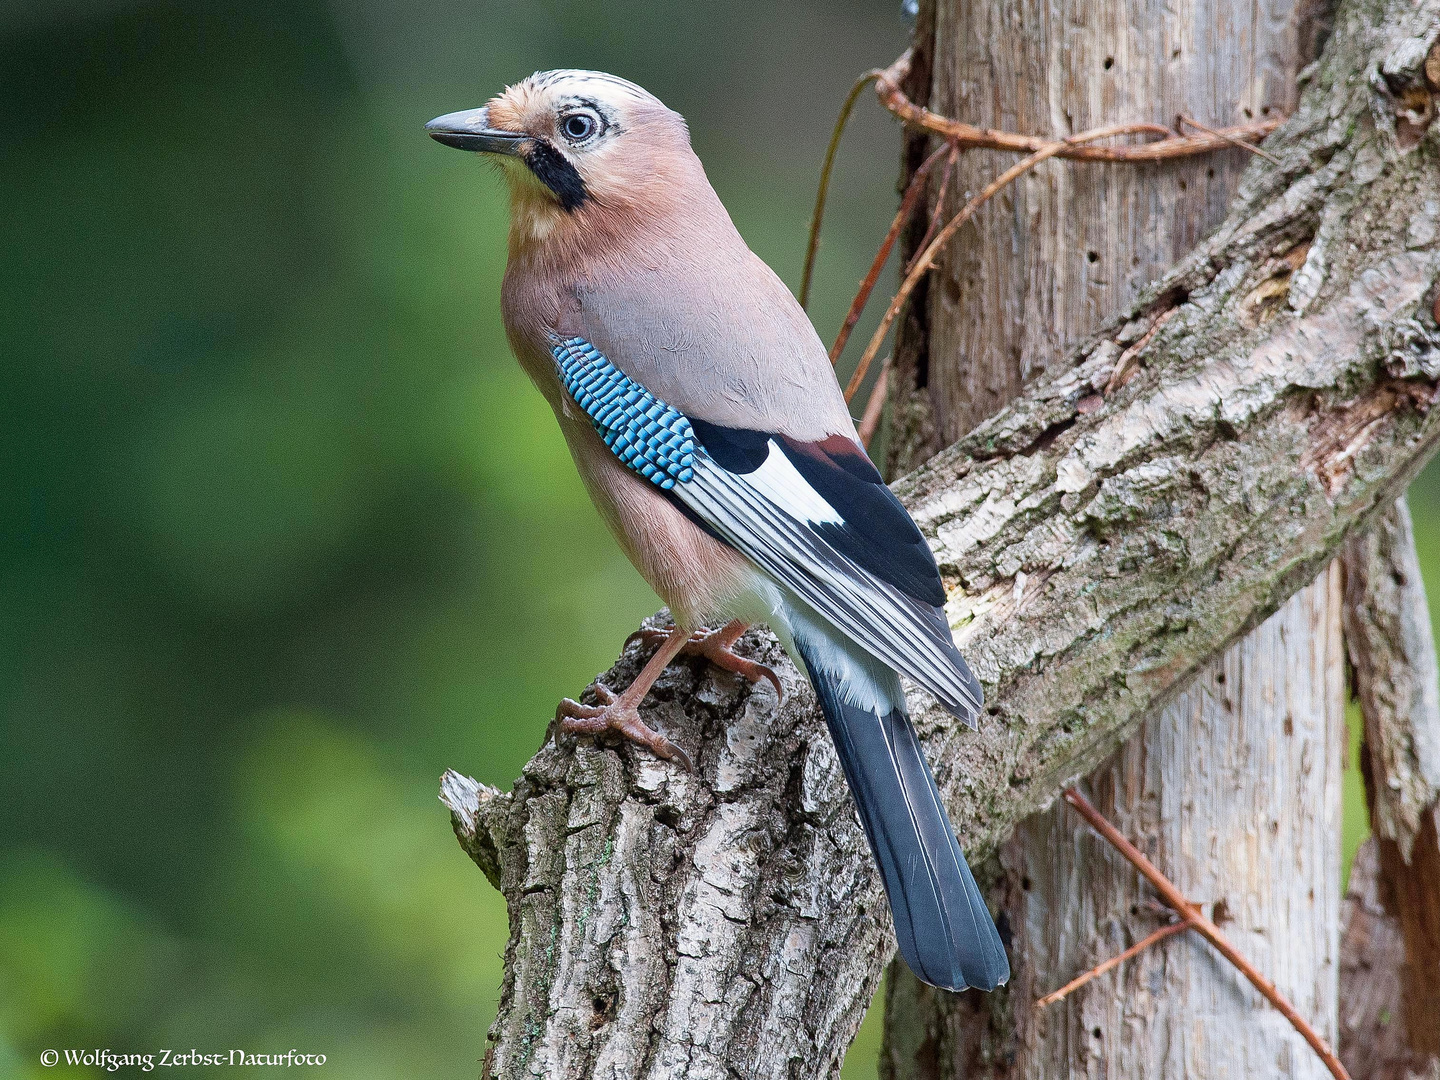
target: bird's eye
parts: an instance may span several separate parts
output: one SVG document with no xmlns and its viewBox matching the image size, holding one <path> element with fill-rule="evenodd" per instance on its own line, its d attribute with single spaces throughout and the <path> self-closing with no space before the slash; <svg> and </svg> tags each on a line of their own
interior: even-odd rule
<svg viewBox="0 0 1440 1080">
<path fill-rule="evenodd" d="M 576 111 L 568 114 L 561 118 L 560 125 L 561 132 L 568 141 L 577 144 L 582 143 L 594 137 L 600 126 L 598 118 L 593 114 L 587 111 Z"/>
</svg>

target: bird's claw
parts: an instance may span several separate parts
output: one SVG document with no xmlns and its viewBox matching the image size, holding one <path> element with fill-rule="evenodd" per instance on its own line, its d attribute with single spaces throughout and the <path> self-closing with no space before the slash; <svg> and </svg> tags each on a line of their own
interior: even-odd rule
<svg viewBox="0 0 1440 1080">
<path fill-rule="evenodd" d="M 692 632 L 680 651 L 680 655 L 703 657 L 716 667 L 739 675 L 754 684 L 763 679 L 768 680 L 775 689 L 779 703 L 783 704 L 786 697 L 785 690 L 777 672 L 770 666 L 739 656 L 730 647 L 739 634 L 727 634 L 728 627 L 717 630 Z M 642 628 L 630 634 L 625 641 L 626 648 L 637 641 L 647 646 L 655 647 L 665 643 L 677 630 L 673 626 L 663 629 Z"/>
<path fill-rule="evenodd" d="M 786 698 L 785 690 L 778 674 L 771 666 L 739 656 L 728 647 L 708 638 L 700 643 L 696 651 L 714 665 L 722 669 L 739 675 L 752 683 L 757 683 L 762 679 L 768 680 L 776 691 L 778 703 L 783 705 Z"/>
<path fill-rule="evenodd" d="M 623 644 L 622 649 L 627 648 L 634 643 L 639 642 L 649 647 L 657 646 L 667 641 L 675 631 L 673 624 L 659 629 L 642 627 L 628 635 Z M 698 632 L 691 635 L 692 641 L 703 632 Z"/>
<path fill-rule="evenodd" d="M 562 730 L 572 734 L 597 736 L 612 733 L 646 747 L 659 758 L 676 763 L 692 773 L 696 771 L 691 759 L 678 745 L 646 725 L 640 717 L 637 708 L 597 681 L 593 686 L 594 695 L 602 704 L 595 706 L 586 705 L 568 698 L 562 699 L 556 711 L 556 719 L 560 721 Z"/>
</svg>

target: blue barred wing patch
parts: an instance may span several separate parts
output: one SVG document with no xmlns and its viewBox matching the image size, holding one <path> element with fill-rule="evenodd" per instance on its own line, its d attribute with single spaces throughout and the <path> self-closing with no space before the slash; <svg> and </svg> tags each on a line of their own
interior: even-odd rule
<svg viewBox="0 0 1440 1080">
<path fill-rule="evenodd" d="M 629 378 L 583 337 L 573 337 L 556 341 L 552 349 L 563 387 L 589 417 L 608 448 L 628 467 L 666 491 L 692 479 L 696 445 L 692 426 L 685 416 Z"/>
</svg>

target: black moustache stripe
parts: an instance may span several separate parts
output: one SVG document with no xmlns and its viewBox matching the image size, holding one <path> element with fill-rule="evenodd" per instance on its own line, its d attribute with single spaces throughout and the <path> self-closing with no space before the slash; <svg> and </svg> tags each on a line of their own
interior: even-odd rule
<svg viewBox="0 0 1440 1080">
<path fill-rule="evenodd" d="M 574 211 L 586 202 L 588 195 L 583 180 L 569 160 L 549 143 L 535 138 L 525 156 L 526 163 L 536 177 L 553 192 L 565 211 Z"/>
</svg>

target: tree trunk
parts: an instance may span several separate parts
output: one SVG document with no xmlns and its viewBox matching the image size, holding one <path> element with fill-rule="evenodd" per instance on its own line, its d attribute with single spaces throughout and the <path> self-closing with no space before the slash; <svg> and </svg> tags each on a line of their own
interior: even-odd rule
<svg viewBox="0 0 1440 1080">
<path fill-rule="evenodd" d="M 1339 1053 L 1355 1080 L 1440 1080 L 1440 1056 L 1416 1050 L 1414 1044 L 1432 1037 L 1436 1017 L 1433 998 L 1428 1013 L 1422 1018 L 1424 1026 L 1412 1036 L 1411 1011 L 1402 979 L 1407 963 L 1407 943 L 1399 920 L 1393 913 L 1393 890 L 1386 887 L 1375 836 L 1363 842 L 1353 864 L 1342 916 L 1343 927 L 1341 984 L 1344 989 L 1340 1018 Z"/>
<path fill-rule="evenodd" d="M 895 486 L 937 553 L 958 638 L 984 685 L 988 707 L 978 733 L 958 731 L 936 703 L 916 693 L 912 712 L 963 843 L 980 859 L 1077 776 L 1091 773 L 1150 714 L 1177 699 L 1188 679 L 1317 576 L 1347 537 L 1386 509 L 1440 442 L 1440 330 L 1429 312 L 1440 267 L 1440 189 L 1425 81 L 1426 54 L 1440 37 L 1440 0 L 1348 0 L 1299 112 L 1266 144 L 1279 163 L 1252 163 L 1226 223 L 1194 253 L 992 419 Z M 565 737 L 554 727 L 510 794 L 448 775 L 444 795 L 463 846 L 507 898 L 512 929 L 487 1072 L 500 1077 L 817 1078 L 832 1074 L 893 951 L 888 911 L 833 750 L 803 680 L 758 631 L 742 645 L 778 667 L 792 694 L 785 705 L 697 662 L 671 667 L 641 711 L 699 764 L 691 775 L 633 748 Z M 623 686 L 641 660 L 633 647 L 606 681 Z M 1283 256 L 1309 244 L 1292 282 Z"/>
<path fill-rule="evenodd" d="M 1363 717 L 1362 771 L 1374 834 L 1367 844 L 1365 878 L 1352 883 L 1341 986 L 1346 1003 L 1341 1045 L 1356 1077 L 1399 1080 L 1408 1072 L 1440 1078 L 1440 689 L 1433 635 L 1407 507 L 1403 499 L 1368 532 L 1352 539 L 1345 547 L 1345 634 Z"/>
<path fill-rule="evenodd" d="M 1344 701 L 1339 574 L 1328 572 L 1217 661 L 1178 702 L 1157 715 L 1086 784 L 1088 796 L 1194 899 L 1210 905 L 1231 936 L 1330 1041 L 1334 1042 L 1339 933 L 1339 833 Z M 1172 938 L 1043 1011 L 1032 1002 L 1153 931 L 1162 917 L 1144 906 L 1152 894 L 1137 872 L 1060 804 L 1024 822 L 1002 852 L 998 899 L 1012 935 L 1013 984 L 1000 996 L 933 994 L 898 962 L 891 970 L 882 1073 L 895 1078 L 961 1077 L 1322 1075 L 1324 1068 L 1282 1017 L 1264 1012 L 1254 991 L 1195 937 Z M 893 465 L 909 469 L 1006 404 L 1030 376 L 1111 318 L 1219 224 L 1249 160 L 1242 150 L 1142 167 L 1050 163 L 1013 186 L 1011 197 L 967 227 L 931 279 L 922 342 L 900 341 L 893 413 L 909 424 L 892 442 Z M 936 0 L 929 108 L 983 127 L 1068 134 L 1127 120 L 1174 124 L 1178 115 L 1217 128 L 1296 109 L 1298 76 L 1314 34 L 1305 4 L 1287 0 L 1262 7 L 1228 1 L 1088 0 L 1062 7 L 991 0 Z M 972 151 L 963 156 L 954 189 L 961 199 L 1005 167 L 1000 154 Z"/>
</svg>

